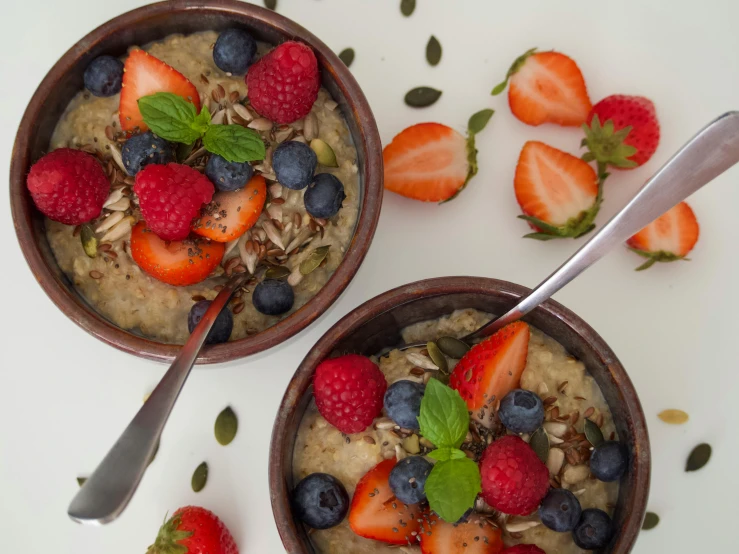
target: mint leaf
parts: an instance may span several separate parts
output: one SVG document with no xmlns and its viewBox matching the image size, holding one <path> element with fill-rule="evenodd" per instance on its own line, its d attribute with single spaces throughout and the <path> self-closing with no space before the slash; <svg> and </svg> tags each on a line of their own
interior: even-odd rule
<svg viewBox="0 0 739 554">
<path fill-rule="evenodd" d="M 204 135 L 208 129 L 211 125 L 211 116 L 209 110 L 206 108 L 202 108 L 200 112 L 196 117 L 192 125 L 192 128 L 200 132 L 200 136 Z"/>
<path fill-rule="evenodd" d="M 235 125 L 212 125 L 208 128 L 203 137 L 203 146 L 210 152 L 221 156 L 229 162 L 245 162 L 263 160 L 265 156 L 265 148 L 263 140 L 257 132 L 234 124 Z"/>
<path fill-rule="evenodd" d="M 429 457 L 438 461 L 444 461 L 454 459 L 459 459 L 467 456 L 461 450 L 454 448 L 443 447 L 432 451 L 427 454 Z"/>
<path fill-rule="evenodd" d="M 425 484 L 425 490 L 431 509 L 447 522 L 454 523 L 458 521 L 467 510 L 473 506 L 477 495 L 481 490 L 481 481 L 480 474 L 477 464 L 469 458 L 452 459 L 438 462 L 433 468 L 429 475 Z"/>
<path fill-rule="evenodd" d="M 162 138 L 169 141 L 189 144 L 201 137 L 204 131 L 203 126 L 203 121 L 206 116 L 202 114 L 206 109 L 202 110 L 200 115 L 197 114 L 194 104 L 173 93 L 162 92 L 140 98 L 138 104 L 145 123 L 153 133 Z M 210 122 L 210 116 L 207 112 L 207 120 L 206 129 Z"/>
<path fill-rule="evenodd" d="M 436 379 L 431 379 L 426 386 L 418 418 L 421 435 L 428 439 L 438 448 L 458 448 L 462 443 L 468 431 L 469 425 L 469 416 L 466 404 L 457 391 L 446 386 Z"/>
</svg>

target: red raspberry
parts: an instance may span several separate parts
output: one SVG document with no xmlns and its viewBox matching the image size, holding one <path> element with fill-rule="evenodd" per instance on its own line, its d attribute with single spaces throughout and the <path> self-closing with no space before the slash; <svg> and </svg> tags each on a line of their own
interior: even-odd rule
<svg viewBox="0 0 739 554">
<path fill-rule="evenodd" d="M 530 446 L 517 436 L 507 435 L 494 442 L 484 451 L 480 464 L 483 498 L 491 506 L 504 513 L 514 515 L 528 515 L 538 507 L 549 489 L 549 473 L 547 468 L 539 459 Z"/>
<path fill-rule="evenodd" d="M 91 154 L 78 150 L 66 148 L 60 148 L 45 155 L 32 166 L 27 178 L 27 187 L 38 209 L 50 219 L 69 225 L 77 225 L 90 221 L 100 215 L 102 206 L 110 191 L 110 183 L 99 161 Z"/>
<path fill-rule="evenodd" d="M 387 385 L 384 375 L 374 363 L 366 357 L 354 354 L 350 354 L 341 357 L 325 360 L 317 367 L 314 378 L 314 394 L 318 410 L 327 421 L 345 434 L 357 433 L 365 430 L 382 411 L 384 395 L 386 391 Z"/>
<path fill-rule="evenodd" d="M 537 546 L 529 544 L 520 544 L 515 546 L 504 549 L 500 554 L 546 554 L 546 552 Z"/>
<path fill-rule="evenodd" d="M 306 116 L 310 111 L 316 99 L 320 85 L 320 77 L 316 57 L 309 46 L 297 42 L 285 42 L 263 57 L 249 69 L 246 78 L 248 97 L 252 107 L 261 115 L 279 124 L 291 123 Z"/>
<path fill-rule="evenodd" d="M 208 178 L 189 166 L 173 163 L 167 165 L 151 164 L 146 166 L 136 174 L 134 191 L 138 197 L 142 215 L 148 227 L 163 240 L 184 240 L 189 234 L 192 220 L 198 215 L 201 207 L 210 202 L 214 193 L 214 186 Z"/>
</svg>

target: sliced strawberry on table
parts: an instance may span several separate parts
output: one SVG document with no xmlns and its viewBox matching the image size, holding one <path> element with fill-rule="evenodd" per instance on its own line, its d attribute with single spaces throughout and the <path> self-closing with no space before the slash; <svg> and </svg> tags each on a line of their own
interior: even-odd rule
<svg viewBox="0 0 739 554">
<path fill-rule="evenodd" d="M 479 516 L 473 515 L 465 522 L 453 524 L 443 520 L 432 512 L 427 518 L 424 528 L 420 535 L 421 550 L 423 554 L 499 554 L 503 549 L 502 533 L 500 529 Z"/>
<path fill-rule="evenodd" d="M 681 202 L 630 238 L 626 243 L 632 251 L 647 259 L 647 261 L 636 269 L 638 271 L 647 269 L 657 262 L 671 262 L 681 260 L 689 260 L 685 257 L 693 249 L 699 238 L 699 225 L 693 211 L 686 202 Z"/>
<path fill-rule="evenodd" d="M 242 235 L 255 224 L 263 210 L 266 198 L 266 181 L 261 175 L 255 175 L 243 188 L 235 191 L 223 191 L 215 193 L 210 203 L 206 204 L 201 210 L 201 215 L 193 223 L 192 230 L 197 234 L 211 239 L 218 242 L 229 242 Z"/>
<path fill-rule="evenodd" d="M 349 513 L 349 523 L 351 528 L 357 535 L 391 544 L 406 545 L 416 544 L 416 538 L 421 529 L 421 524 L 418 520 L 424 518 L 424 512 L 419 505 L 406 505 L 396 499 L 389 485 L 389 475 L 397 461 L 393 458 L 379 463 L 363 476 L 357 484 L 352 500 Z"/>
<path fill-rule="evenodd" d="M 119 109 L 119 117 L 122 130 L 127 131 L 139 130 L 144 131 L 148 128 L 143 119 L 138 106 L 138 100 L 142 97 L 161 92 L 167 92 L 176 94 L 193 103 L 198 111 L 200 107 L 200 96 L 195 86 L 183 75 L 162 61 L 142 50 L 132 50 L 125 62 Z"/>
<path fill-rule="evenodd" d="M 517 200 L 524 214 L 519 217 L 529 222 L 537 232 L 526 235 L 526 237 L 541 240 L 570 237 L 576 238 L 591 231 L 595 226 L 593 222 L 599 210 L 601 202 L 601 192 L 598 178 L 594 169 L 586 162 L 574 156 L 537 141 L 529 141 L 524 145 L 517 164 L 514 181 L 514 188 Z"/>
</svg>

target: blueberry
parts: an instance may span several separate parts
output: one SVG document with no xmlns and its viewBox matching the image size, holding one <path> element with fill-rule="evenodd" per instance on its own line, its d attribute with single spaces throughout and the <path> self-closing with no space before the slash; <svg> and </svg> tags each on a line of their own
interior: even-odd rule
<svg viewBox="0 0 739 554">
<path fill-rule="evenodd" d="M 335 215 L 341 207 L 343 201 L 346 197 L 343 185 L 340 180 L 333 175 L 327 173 L 323 173 L 315 176 L 313 183 L 309 186 L 304 195 L 304 204 L 308 213 L 315 218 L 320 218 L 327 219 Z"/>
<path fill-rule="evenodd" d="M 284 186 L 290 189 L 297 190 L 303 189 L 311 183 L 317 163 L 317 157 L 314 151 L 306 144 L 296 141 L 287 141 L 280 144 L 273 153 L 272 164 L 274 171 L 279 182 Z"/>
<path fill-rule="evenodd" d="M 292 289 L 286 281 L 274 279 L 266 279 L 257 285 L 254 289 L 252 299 L 255 308 L 260 312 L 267 315 L 279 315 L 288 311 L 292 308 L 294 301 L 294 294 Z"/>
<path fill-rule="evenodd" d="M 252 177 L 254 173 L 252 166 L 248 163 L 229 162 L 219 155 L 213 154 L 209 159 L 206 165 L 205 174 L 216 187 L 219 191 L 234 191 L 243 188 Z"/>
<path fill-rule="evenodd" d="M 426 387 L 422 384 L 407 380 L 399 380 L 390 385 L 387 390 L 384 397 L 384 407 L 388 416 L 398 425 L 407 429 L 418 430 L 420 427 L 417 419 L 420 413 L 420 407 L 424 392 Z"/>
<path fill-rule="evenodd" d="M 575 544 L 584 550 L 593 550 L 603 548 L 607 544 L 611 537 L 611 519 L 605 512 L 599 509 L 587 509 L 583 511 L 579 521 L 572 534 Z"/>
<path fill-rule="evenodd" d="M 235 75 L 244 75 L 253 61 L 257 47 L 256 42 L 252 36 L 244 30 L 238 29 L 229 29 L 220 33 L 213 50 L 213 58 L 217 67 L 223 71 Z"/>
<path fill-rule="evenodd" d="M 85 88 L 91 92 L 94 96 L 103 97 L 113 96 L 121 90 L 124 68 L 124 64 L 118 59 L 112 56 L 104 55 L 95 59 L 89 64 L 84 73 L 83 78 Z"/>
<path fill-rule="evenodd" d="M 565 532 L 572 531 L 578 523 L 581 513 L 581 507 L 578 499 L 569 490 L 552 488 L 543 500 L 539 508 L 539 515 L 542 522 L 546 527 L 558 532 Z"/>
<path fill-rule="evenodd" d="M 155 135 L 150 130 L 145 133 L 133 136 L 126 141 L 122 147 L 121 154 L 124 165 L 129 175 L 134 176 L 147 165 L 152 164 L 166 164 L 175 161 L 175 147 L 167 141 Z"/>
<path fill-rule="evenodd" d="M 504 426 L 509 430 L 515 433 L 530 433 L 538 429 L 542 424 L 544 417 L 544 409 L 543 404 L 539 396 L 530 391 L 522 389 L 515 389 L 509 393 L 502 399 L 499 410 L 499 417 Z"/>
<path fill-rule="evenodd" d="M 349 497 L 344 487 L 340 481 L 331 475 L 324 473 L 312 473 L 300 481 L 293 492 L 293 507 L 297 517 L 309 526 L 316 529 L 326 529 L 338 525 L 345 517 L 349 508 Z"/>
<path fill-rule="evenodd" d="M 607 441 L 602 443 L 593 450 L 590 460 L 590 471 L 597 479 L 607 482 L 616 481 L 626 472 L 628 464 L 628 456 L 625 447 L 620 443 L 616 441 Z"/>
<path fill-rule="evenodd" d="M 389 485 L 396 498 L 406 504 L 415 504 L 424 501 L 427 497 L 424 489 L 426 480 L 433 466 L 431 463 L 421 456 L 412 456 L 403 459 L 394 466 L 389 475 Z"/>
<path fill-rule="evenodd" d="M 227 342 L 231 334 L 233 327 L 233 318 L 229 308 L 224 308 L 218 316 L 206 339 L 206 344 L 214 344 Z M 203 300 L 194 304 L 191 309 L 188 316 L 188 329 L 191 334 L 197 325 L 201 320 L 212 301 Z"/>
</svg>

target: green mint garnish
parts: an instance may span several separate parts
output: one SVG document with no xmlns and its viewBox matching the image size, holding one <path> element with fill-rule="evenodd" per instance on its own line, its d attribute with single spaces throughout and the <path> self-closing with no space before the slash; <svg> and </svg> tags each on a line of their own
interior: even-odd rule
<svg viewBox="0 0 739 554">
<path fill-rule="evenodd" d="M 212 125 L 208 128 L 203 137 L 203 145 L 208 151 L 219 155 L 231 162 L 243 162 L 261 160 L 265 158 L 265 148 L 264 143 L 257 132 L 234 124 L 235 125 Z"/>
<path fill-rule="evenodd" d="M 436 379 L 430 379 L 426 387 L 421 404 L 419 420 L 421 434 L 438 448 L 451 448 L 458 449 L 467 434 L 470 420 L 466 404 L 458 392 L 444 385 Z"/>
<path fill-rule="evenodd" d="M 429 457 L 438 461 L 444 461 L 454 459 L 464 458 L 465 456 L 464 452 L 456 448 L 443 447 L 432 451 L 428 453 Z"/>
<path fill-rule="evenodd" d="M 425 486 L 425 490 L 431 509 L 447 522 L 454 523 L 458 521 L 468 509 L 472 507 L 478 494 L 481 490 L 481 478 L 477 464 L 469 458 L 464 457 L 437 462 L 428 477 Z"/>
</svg>

